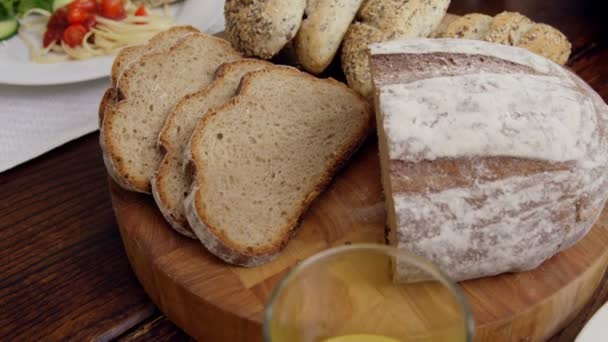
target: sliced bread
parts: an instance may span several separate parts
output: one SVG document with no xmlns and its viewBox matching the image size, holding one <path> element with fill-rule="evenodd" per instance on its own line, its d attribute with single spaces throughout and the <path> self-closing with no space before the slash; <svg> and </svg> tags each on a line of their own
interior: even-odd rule
<svg viewBox="0 0 608 342">
<path fill-rule="evenodd" d="M 319 79 L 290 67 L 272 67 L 250 73 L 243 78 L 238 95 L 221 107 L 206 114 L 195 130 L 187 152 L 193 174 L 193 184 L 185 201 L 186 213 L 192 229 L 208 250 L 229 263 L 245 266 L 256 266 L 272 260 L 284 247 L 291 236 L 295 233 L 303 214 L 310 204 L 328 184 L 338 168 L 347 160 L 369 133 L 372 123 L 372 113 L 367 101 L 341 83 L 330 79 Z"/>
<path fill-rule="evenodd" d="M 189 34 L 198 33 L 199 30 L 191 26 L 176 26 L 164 31 L 160 32 L 150 39 L 147 44 L 137 45 L 124 48 L 119 52 L 114 60 L 112 67 L 111 76 L 112 85 L 116 86 L 119 77 L 131 64 L 144 55 L 157 52 L 165 51 L 177 43 L 180 39 Z"/>
<path fill-rule="evenodd" d="M 189 226 L 185 215 L 183 201 L 187 191 L 189 183 L 184 172 L 184 152 L 197 123 L 205 114 L 209 110 L 224 104 L 234 95 L 243 75 L 248 72 L 272 66 L 272 64 L 260 60 L 244 59 L 223 64 L 217 71 L 215 80 L 208 88 L 187 96 L 178 102 L 167 118 L 166 122 L 159 135 L 159 145 L 165 153 L 152 180 L 152 193 L 161 212 L 175 230 L 189 237 L 196 238 Z"/>
<path fill-rule="evenodd" d="M 196 28 L 189 26 L 177 26 L 157 34 L 146 44 L 127 47 L 119 51 L 113 62 L 111 73 L 111 80 L 112 86 L 106 90 L 100 103 L 99 110 L 99 124 L 101 128 L 103 118 L 108 106 L 112 106 L 116 101 L 116 84 L 119 77 L 128 67 L 132 63 L 144 55 L 168 50 L 172 46 L 176 44 L 179 40 L 188 34 L 199 32 Z"/>
<path fill-rule="evenodd" d="M 239 59 L 241 55 L 224 40 L 201 33 L 196 33 L 187 36 L 168 51 L 146 55 L 140 58 L 129 67 L 118 80 L 117 97 L 121 100 L 105 113 L 100 138 L 105 163 L 109 173 L 119 185 L 129 190 L 150 193 L 150 179 L 155 171 L 161 156 L 157 148 L 157 138 L 169 112 L 176 103 L 186 95 L 202 89 L 211 84 L 216 70 L 222 63 Z"/>
</svg>

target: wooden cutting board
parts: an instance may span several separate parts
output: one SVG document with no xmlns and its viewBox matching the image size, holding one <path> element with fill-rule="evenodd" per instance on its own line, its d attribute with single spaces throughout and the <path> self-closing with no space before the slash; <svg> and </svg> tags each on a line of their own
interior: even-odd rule
<svg viewBox="0 0 608 342">
<path fill-rule="evenodd" d="M 265 304 L 273 287 L 286 272 L 299 261 L 328 247 L 357 242 L 383 242 L 385 221 L 376 142 L 372 138 L 362 148 L 305 215 L 301 228 L 279 258 L 270 264 L 250 269 L 229 266 L 208 253 L 200 243 L 175 233 L 163 219 L 151 197 L 122 190 L 112 182 L 110 186 L 113 204 L 124 244 L 133 269 L 147 292 L 163 312 L 174 322 L 192 336 L 202 341 L 254 341 L 262 339 L 261 324 Z M 471 306 L 476 326 L 475 339 L 479 341 L 536 341 L 549 337 L 575 316 L 596 289 L 608 263 L 608 211 L 604 211 L 599 221 L 587 236 L 573 247 L 553 257 L 534 271 L 516 274 L 508 274 L 464 282 L 460 284 Z"/>
</svg>

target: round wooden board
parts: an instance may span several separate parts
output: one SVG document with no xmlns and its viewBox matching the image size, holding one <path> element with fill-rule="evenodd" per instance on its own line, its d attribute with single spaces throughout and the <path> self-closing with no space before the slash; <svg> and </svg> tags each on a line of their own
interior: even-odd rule
<svg viewBox="0 0 608 342">
<path fill-rule="evenodd" d="M 169 318 L 192 336 L 202 341 L 253 341 L 262 339 L 261 324 L 265 304 L 273 287 L 288 270 L 299 261 L 326 248 L 347 243 L 384 241 L 385 214 L 383 204 L 376 141 L 368 141 L 305 215 L 300 229 L 278 260 L 263 266 L 249 269 L 229 266 L 208 253 L 201 244 L 175 233 L 164 220 L 151 197 L 128 192 L 111 183 L 112 200 L 126 250 L 133 268 L 143 286 L 152 299 Z M 573 247 L 555 256 L 531 272 L 503 275 L 464 282 L 460 284 L 471 306 L 476 326 L 475 339 L 481 341 L 531 341 L 542 340 L 550 336 L 576 315 L 596 289 L 608 263 L 608 211 L 604 211 L 599 221 L 587 236 Z"/>
</svg>

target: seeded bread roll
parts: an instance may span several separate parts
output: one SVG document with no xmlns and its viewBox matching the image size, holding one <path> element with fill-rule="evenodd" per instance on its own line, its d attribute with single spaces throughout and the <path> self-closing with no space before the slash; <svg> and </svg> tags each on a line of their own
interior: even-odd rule
<svg viewBox="0 0 608 342">
<path fill-rule="evenodd" d="M 254 56 L 265 59 L 270 59 L 276 54 L 290 41 L 295 37 L 301 24 L 306 6 L 306 0 L 226 0 L 224 11 L 228 39 L 235 48 L 248 56 Z"/>
<path fill-rule="evenodd" d="M 563 33 L 549 25 L 543 24 L 534 24 L 521 38 L 516 45 L 548 58 L 559 64 L 563 65 L 567 62 L 571 52 L 571 44 Z"/>
<path fill-rule="evenodd" d="M 495 16 L 492 21 L 490 28 L 484 40 L 505 45 L 516 46 L 521 38 L 534 24 L 528 17 L 516 12 L 507 12 L 505 11 Z"/>
<path fill-rule="evenodd" d="M 351 25 L 343 42 L 341 61 L 349 86 L 367 97 L 371 96 L 372 87 L 369 72 L 369 59 L 366 50 L 368 43 L 405 38 L 428 37 L 436 30 L 445 15 L 450 2 L 449 0 L 367 0 L 360 9 L 355 23 Z"/>
<path fill-rule="evenodd" d="M 451 22 L 445 30 L 439 36 L 443 38 L 458 38 L 467 39 L 482 40 L 487 34 L 490 28 L 491 23 L 493 19 L 491 16 L 478 13 L 472 13 L 463 16 Z"/>
<path fill-rule="evenodd" d="M 371 128 L 372 112 L 364 99 L 343 84 L 331 79 L 319 79 L 290 67 L 272 67 L 250 73 L 243 78 L 238 95 L 221 107 L 208 113 L 194 131 L 187 154 L 194 172 L 192 190 L 185 201 L 187 217 L 193 230 L 209 251 L 229 263 L 245 266 L 256 266 L 270 261 L 278 255 L 296 231 L 303 214 L 313 201 L 329 183 L 339 167 L 345 162 L 367 136 Z"/>
<path fill-rule="evenodd" d="M 139 59 L 128 68 L 119 79 L 117 89 L 117 96 L 121 101 L 112 106 L 104 115 L 100 137 L 104 160 L 109 173 L 119 185 L 128 190 L 147 193 L 151 192 L 150 181 L 161 157 L 157 147 L 158 135 L 170 110 L 184 96 L 204 88 L 211 84 L 216 69 L 223 63 L 240 59 L 241 55 L 224 40 L 201 33 L 196 33 L 187 36 L 168 51 L 146 55 Z"/>
<path fill-rule="evenodd" d="M 342 40 L 361 5 L 364 0 L 309 0 L 306 10 L 306 18 L 303 22 L 294 42 L 298 61 L 304 69 L 312 73 L 318 74 L 324 71 L 332 61 L 341 44 Z"/>
<path fill-rule="evenodd" d="M 228 101 L 235 93 L 243 75 L 249 72 L 272 66 L 272 64 L 264 61 L 251 59 L 244 59 L 233 62 L 224 63 L 219 68 L 215 79 L 211 85 L 205 89 L 185 97 L 175 106 L 169 115 L 159 135 L 159 145 L 164 154 L 152 181 L 152 191 L 155 200 L 161 212 L 174 229 L 186 236 L 195 238 L 185 216 L 183 200 L 190 184 L 184 170 L 184 152 L 197 123 L 204 117 L 208 111 L 221 105 Z"/>
</svg>

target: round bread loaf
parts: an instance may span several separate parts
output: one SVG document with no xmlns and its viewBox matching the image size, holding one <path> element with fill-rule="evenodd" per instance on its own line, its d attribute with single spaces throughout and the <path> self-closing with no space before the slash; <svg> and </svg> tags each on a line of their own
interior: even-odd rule
<svg viewBox="0 0 608 342">
<path fill-rule="evenodd" d="M 278 0 L 226 0 L 224 11 L 228 38 L 234 48 L 249 56 L 253 56 L 265 59 L 270 59 L 275 55 L 290 41 L 296 36 L 302 22 L 307 0 L 292 0 L 288 1 Z"/>
<path fill-rule="evenodd" d="M 580 240 L 591 228 L 598 218 L 608 197 L 608 107 L 597 93 L 578 77 L 549 60 L 524 49 L 480 41 L 453 39 L 412 39 L 375 44 L 371 48 L 371 67 L 375 88 L 375 99 L 382 173 L 391 243 L 432 260 L 457 281 L 509 272 L 530 270 Z M 401 264 L 397 263 L 396 276 L 404 274 Z"/>
</svg>

